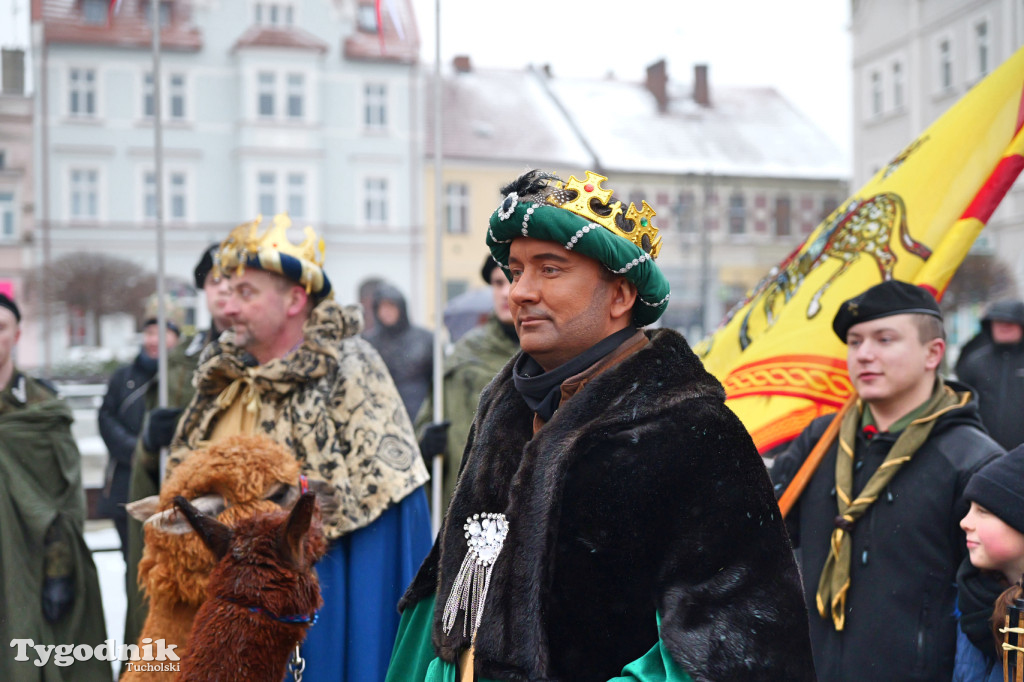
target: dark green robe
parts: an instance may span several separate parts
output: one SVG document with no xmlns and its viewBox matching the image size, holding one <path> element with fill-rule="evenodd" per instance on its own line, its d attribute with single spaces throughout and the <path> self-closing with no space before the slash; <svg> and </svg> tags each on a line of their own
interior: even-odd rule
<svg viewBox="0 0 1024 682">
<path fill-rule="evenodd" d="M 15 661 L 16 649 L 8 647 L 13 639 L 32 639 L 35 645 L 86 644 L 94 647 L 103 643 L 106 638 L 102 600 L 95 566 L 84 540 L 85 498 L 82 484 L 80 455 L 71 433 L 72 414 L 66 404 L 45 386 L 16 372 L 10 385 L 0 395 L 0 591 L 0 646 L 0 680 L 22 682 L 111 681 L 111 663 L 101 660 L 75 661 L 69 666 L 55 666 L 52 653 L 46 666 L 36 667 L 34 650 L 27 650 L 30 661 Z M 69 611 L 52 624 L 46 620 L 41 606 L 44 577 L 44 537 L 52 525 L 69 550 L 75 600 Z"/>
</svg>

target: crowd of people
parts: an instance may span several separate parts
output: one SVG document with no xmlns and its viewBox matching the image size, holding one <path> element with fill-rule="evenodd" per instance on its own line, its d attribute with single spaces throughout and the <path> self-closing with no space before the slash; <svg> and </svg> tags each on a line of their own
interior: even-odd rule
<svg viewBox="0 0 1024 682">
<path fill-rule="evenodd" d="M 847 370 L 857 398 L 839 412 L 819 418 L 766 461 L 683 335 L 657 324 L 669 301 L 669 283 L 655 261 L 662 243 L 651 210 L 621 203 L 594 172 L 578 180 L 532 170 L 506 184 L 489 222 L 481 278 L 494 297 L 490 315 L 450 347 L 441 370 L 442 419 L 435 418 L 433 334 L 411 322 L 403 292 L 382 278 L 364 281 L 354 306 L 338 302 L 315 238 L 293 244 L 287 217 L 241 225 L 201 253 L 193 275 L 211 319 L 211 328 L 187 335 L 178 310 L 168 303 L 165 330 L 151 307 L 143 317 L 140 353 L 112 374 L 98 421 L 110 456 L 100 508 L 116 526 L 125 560 L 128 604 L 123 642 L 138 642 L 148 606 L 135 577 L 146 547 L 143 525 L 125 515 L 125 503 L 149 498 L 182 463 L 202 467 L 205 448 L 241 434 L 262 436 L 288 448 L 303 478 L 332 504 L 320 506 L 327 551 L 316 567 L 323 603 L 300 648 L 310 679 L 401 682 L 854 680 L 991 681 L 1003 679 L 1004 617 L 1021 592 L 1024 557 L 1024 422 L 1016 414 L 1024 388 L 1024 302 L 1000 301 L 986 309 L 980 334 L 961 349 L 954 379 L 942 375 L 947 347 L 942 309 L 927 289 L 886 280 L 841 303 L 831 326 L 847 349 Z M 0 293 L 0 634 L 3 640 L 99 645 L 106 639 L 96 570 L 85 542 L 81 469 L 68 410 L 54 387 L 19 370 L 14 361 L 22 314 L 15 300 Z M 0 654 L 0 680 L 110 680 L 110 663 L 88 658 L 64 667 L 28 663 Z M 443 457 L 443 513 L 434 537 L 426 492 L 431 462 Z M 167 404 L 157 404 L 156 351 L 161 335 L 168 351 Z M 802 491 L 784 515 L 777 501 L 793 485 Z"/>
</svg>

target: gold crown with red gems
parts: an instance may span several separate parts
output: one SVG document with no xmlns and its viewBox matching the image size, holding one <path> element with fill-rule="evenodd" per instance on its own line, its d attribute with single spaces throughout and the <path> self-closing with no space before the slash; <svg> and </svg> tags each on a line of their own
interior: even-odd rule
<svg viewBox="0 0 1024 682">
<path fill-rule="evenodd" d="M 632 202 L 624 211 L 622 201 L 607 202 L 614 191 L 601 188 L 601 184 L 607 177 L 587 170 L 585 181 L 581 181 L 572 176 L 553 193 L 547 197 L 548 203 L 576 214 L 590 221 L 601 225 L 615 234 L 631 242 L 653 258 L 657 258 L 661 248 L 662 240 L 651 219 L 657 214 L 646 202 L 642 200 L 642 208 L 638 210 Z"/>
</svg>

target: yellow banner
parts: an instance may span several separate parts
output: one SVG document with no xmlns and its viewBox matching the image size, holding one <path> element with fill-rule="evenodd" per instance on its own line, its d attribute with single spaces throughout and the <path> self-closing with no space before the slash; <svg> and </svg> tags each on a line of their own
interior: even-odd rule
<svg viewBox="0 0 1024 682">
<path fill-rule="evenodd" d="M 883 280 L 896 279 L 922 285 L 940 297 L 986 222 L 1024 165 L 1024 52 L 1024 47 L 977 85 L 818 226 L 797 250 L 754 287 L 719 328 L 695 348 L 707 367 L 726 387 L 728 403 L 750 431 L 761 453 L 794 438 L 816 416 L 837 410 L 853 392 L 846 373 L 846 347 L 832 332 L 831 322 L 841 303 Z"/>
</svg>

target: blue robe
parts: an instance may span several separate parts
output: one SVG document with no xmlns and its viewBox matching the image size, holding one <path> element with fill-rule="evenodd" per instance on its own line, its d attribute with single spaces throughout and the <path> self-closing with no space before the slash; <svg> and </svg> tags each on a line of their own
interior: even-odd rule
<svg viewBox="0 0 1024 682">
<path fill-rule="evenodd" d="M 328 553 L 316 564 L 324 605 L 301 647 L 301 653 L 306 662 L 304 678 L 337 682 L 372 682 L 385 678 L 400 618 L 397 604 L 432 545 L 430 515 L 425 490 L 419 488 L 383 513 L 376 521 L 329 544 Z M 290 674 L 285 680 L 292 682 Z"/>
</svg>

